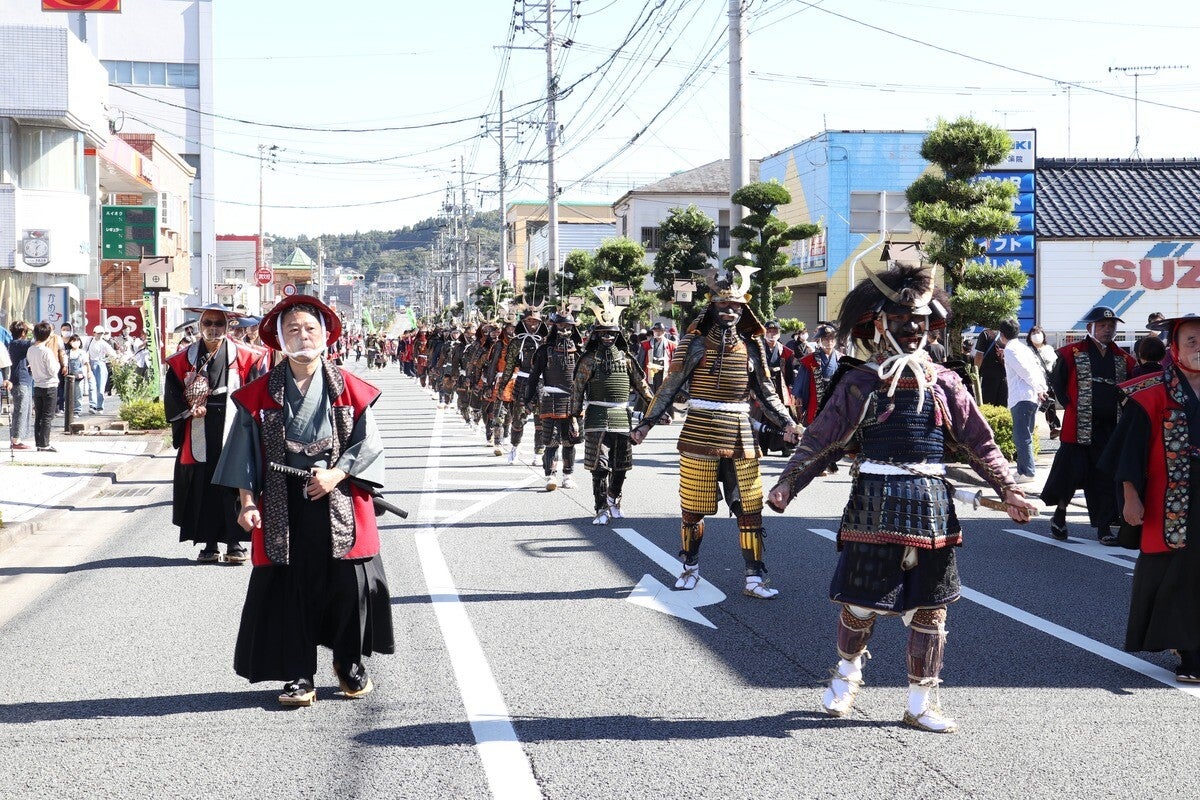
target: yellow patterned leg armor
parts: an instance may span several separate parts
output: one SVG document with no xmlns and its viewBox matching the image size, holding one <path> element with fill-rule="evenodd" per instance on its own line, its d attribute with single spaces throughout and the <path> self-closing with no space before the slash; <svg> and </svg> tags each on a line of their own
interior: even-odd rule
<svg viewBox="0 0 1200 800">
<path fill-rule="evenodd" d="M 714 514 L 717 509 L 717 498 L 718 494 L 717 477 L 719 461 L 715 459 L 706 459 L 681 453 L 680 462 L 680 501 L 682 510 L 702 517 Z"/>
</svg>

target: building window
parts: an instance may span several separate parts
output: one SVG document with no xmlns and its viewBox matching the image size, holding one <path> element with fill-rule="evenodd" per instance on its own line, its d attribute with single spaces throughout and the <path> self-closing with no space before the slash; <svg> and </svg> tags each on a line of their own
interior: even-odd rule
<svg viewBox="0 0 1200 800">
<path fill-rule="evenodd" d="M 109 83 L 117 85 L 150 86 L 181 88 L 199 88 L 199 73 L 198 64 L 184 63 L 113 61 L 106 60 L 101 62 L 108 71 Z"/>
<path fill-rule="evenodd" d="M 15 124 L 6 118 L 0 118 L 0 184 L 14 184 L 16 180 L 16 161 Z"/>
<path fill-rule="evenodd" d="M 730 226 L 726 225 L 718 225 L 717 240 L 717 245 L 718 249 L 727 249 L 731 247 Z"/>
<path fill-rule="evenodd" d="M 245 268 L 228 268 L 224 270 L 224 280 L 228 283 L 234 283 L 238 282 L 245 283 L 247 272 Z"/>
<path fill-rule="evenodd" d="M 79 132 L 56 128 L 36 128 L 21 126 L 18 130 L 17 161 L 18 185 L 25 189 L 37 189 L 84 192 L 83 135 Z"/>
<path fill-rule="evenodd" d="M 884 232 L 912 232 L 912 223 L 909 217 L 907 201 L 903 192 L 850 192 L 850 232 L 864 234 Z"/>
<path fill-rule="evenodd" d="M 641 242 L 647 250 L 659 250 L 662 246 L 662 236 L 660 227 L 656 226 L 652 227 L 641 227 Z"/>
</svg>

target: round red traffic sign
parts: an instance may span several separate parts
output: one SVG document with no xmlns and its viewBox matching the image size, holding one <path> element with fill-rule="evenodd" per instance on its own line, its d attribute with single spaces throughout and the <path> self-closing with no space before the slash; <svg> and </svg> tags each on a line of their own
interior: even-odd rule
<svg viewBox="0 0 1200 800">
<path fill-rule="evenodd" d="M 297 286 L 292 283 L 287 283 L 282 288 L 282 292 L 284 296 L 291 296 L 297 294 Z"/>
<path fill-rule="evenodd" d="M 260 286 L 265 286 L 269 284 L 273 281 L 273 271 L 268 268 L 260 268 L 255 270 L 254 275 L 256 283 Z"/>
</svg>

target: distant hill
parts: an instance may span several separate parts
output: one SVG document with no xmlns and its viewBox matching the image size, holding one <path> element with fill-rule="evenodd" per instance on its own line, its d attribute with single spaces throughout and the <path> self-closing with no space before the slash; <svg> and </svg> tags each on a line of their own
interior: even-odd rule
<svg viewBox="0 0 1200 800">
<path fill-rule="evenodd" d="M 376 281 L 380 272 L 391 272 L 399 275 L 422 272 L 429 268 L 438 233 L 448 223 L 442 218 L 428 218 L 412 225 L 389 231 L 375 230 L 350 234 L 318 234 L 311 236 L 302 233 L 299 237 L 267 236 L 277 259 L 286 258 L 297 246 L 316 261 L 318 254 L 317 239 L 324 242 L 327 263 L 364 273 L 367 283 Z M 467 261 L 474 264 L 476 257 L 476 241 L 478 237 L 481 263 L 500 262 L 500 214 L 499 210 L 476 214 L 467 221 Z"/>
</svg>

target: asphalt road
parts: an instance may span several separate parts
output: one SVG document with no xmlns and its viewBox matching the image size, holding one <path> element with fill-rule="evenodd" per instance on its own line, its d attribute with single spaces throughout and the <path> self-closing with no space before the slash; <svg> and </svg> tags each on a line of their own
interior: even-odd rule
<svg viewBox="0 0 1200 800">
<path fill-rule="evenodd" d="M 711 518 L 701 559 L 706 583 L 691 597 L 660 589 L 674 581 L 668 558 L 679 548 L 674 428 L 658 428 L 638 451 L 623 502 L 628 518 L 607 527 L 591 526 L 590 476 L 579 467 L 579 488 L 544 493 L 540 469 L 528 466 L 532 437 L 527 428 L 526 464 L 509 467 L 395 368 L 368 375 L 386 391 L 376 408 L 389 452 L 389 498 L 412 511 L 409 521 L 381 517 L 399 652 L 368 661 L 377 691 L 355 702 L 338 699 L 331 670 L 318 675 L 319 702 L 311 709 L 281 710 L 275 684 L 248 685 L 231 671 L 232 650 L 249 567 L 197 564 L 170 524 L 170 453 L 140 474 L 63 514 L 60 523 L 0 555 L 0 798 L 256 797 L 544 798 L 1107 797 L 1191 796 L 1200 760 L 1195 751 L 1200 694 L 1173 686 L 1169 657 L 1121 653 L 1133 560 L 1088 540 L 1081 510 L 1073 509 L 1079 539 L 1063 547 L 1050 540 L 1046 515 L 1022 529 L 993 512 L 959 509 L 968 535 L 959 564 L 969 595 L 951 608 L 942 704 L 960 723 L 960 733 L 939 737 L 900 726 L 905 695 L 904 630 L 897 619 L 879 622 L 860 700 L 850 717 L 834 721 L 819 710 L 820 691 L 833 664 L 836 610 L 826 593 L 836 554 L 831 540 L 850 482 L 844 471 L 805 490 L 783 517 L 767 512 L 767 562 L 780 597 L 766 602 L 741 595 L 741 561 L 733 519 Z M 783 462 L 763 462 L 768 488 Z"/>
</svg>

